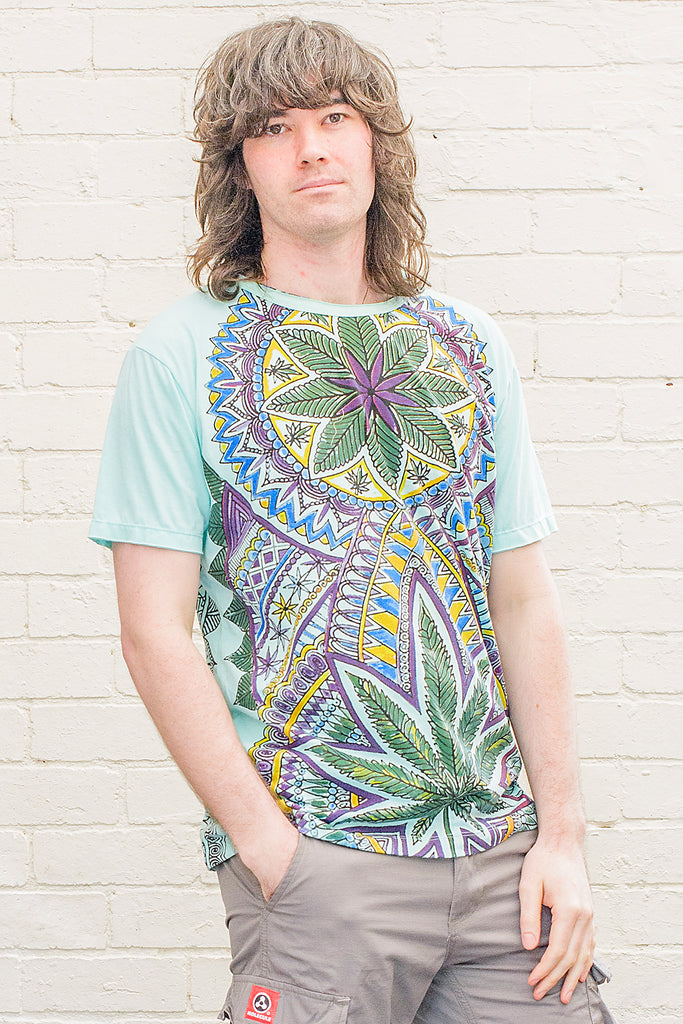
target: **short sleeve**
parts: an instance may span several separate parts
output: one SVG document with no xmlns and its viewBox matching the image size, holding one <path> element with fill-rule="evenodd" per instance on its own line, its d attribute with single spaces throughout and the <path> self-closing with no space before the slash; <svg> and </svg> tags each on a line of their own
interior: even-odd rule
<svg viewBox="0 0 683 1024">
<path fill-rule="evenodd" d="M 499 332 L 499 345 L 494 376 L 496 399 L 496 414 L 494 430 L 494 441 L 496 456 L 496 478 L 493 552 L 508 550 L 541 540 L 557 529 L 550 502 L 530 435 L 520 378 L 507 342 Z"/>
<path fill-rule="evenodd" d="M 210 506 L 210 498 L 202 467 L 201 451 L 193 412 L 174 375 L 163 362 L 139 346 L 134 346 L 125 357 L 108 422 L 89 537 L 108 548 L 115 542 L 124 542 L 202 554 Z"/>
</svg>

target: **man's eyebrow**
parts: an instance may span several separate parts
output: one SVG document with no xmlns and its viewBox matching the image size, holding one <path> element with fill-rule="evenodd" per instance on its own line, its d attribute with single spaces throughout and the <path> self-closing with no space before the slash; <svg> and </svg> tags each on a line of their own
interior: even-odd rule
<svg viewBox="0 0 683 1024">
<path fill-rule="evenodd" d="M 330 98 L 329 103 L 325 103 L 320 106 L 312 109 L 324 109 L 329 106 L 341 104 L 344 105 L 349 105 L 347 100 L 341 97 Z M 285 116 L 290 108 L 283 108 L 285 109 L 276 108 L 269 112 L 268 117 L 278 117 Z"/>
</svg>

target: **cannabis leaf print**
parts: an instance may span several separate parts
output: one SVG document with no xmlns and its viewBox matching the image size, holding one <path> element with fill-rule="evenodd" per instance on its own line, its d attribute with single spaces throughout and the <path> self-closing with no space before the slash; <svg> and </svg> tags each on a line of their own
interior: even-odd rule
<svg viewBox="0 0 683 1024">
<path fill-rule="evenodd" d="M 471 825 L 476 825 L 477 812 L 496 813 L 504 808 L 505 802 L 492 792 L 490 786 L 499 757 L 510 746 L 511 734 L 507 722 L 487 732 L 483 727 L 491 705 L 484 682 L 478 678 L 471 686 L 463 703 L 459 705 L 454 667 L 446 645 L 429 610 L 422 603 L 418 617 L 417 646 L 425 681 L 425 711 L 430 731 L 423 730 L 392 696 L 368 679 L 350 672 L 348 676 L 373 728 L 377 742 L 384 752 L 383 759 L 350 752 L 331 745 L 316 744 L 311 750 L 323 761 L 345 777 L 382 791 L 395 799 L 353 816 L 354 824 L 412 822 L 411 839 L 417 842 L 441 815 L 469 816 Z M 346 737 L 339 731 L 336 737 L 343 742 Z"/>
</svg>

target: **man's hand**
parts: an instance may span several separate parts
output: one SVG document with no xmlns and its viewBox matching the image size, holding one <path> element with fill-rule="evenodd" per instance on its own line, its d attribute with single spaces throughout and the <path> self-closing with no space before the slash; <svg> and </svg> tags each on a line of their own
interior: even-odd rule
<svg viewBox="0 0 683 1024">
<path fill-rule="evenodd" d="M 256 877 L 260 885 L 264 898 L 268 902 L 284 877 L 294 857 L 300 837 L 299 832 L 273 804 L 276 814 L 268 828 L 264 829 L 258 846 L 248 850 L 243 845 L 238 852 L 243 863 Z"/>
<path fill-rule="evenodd" d="M 529 976 L 528 983 L 534 987 L 533 996 L 538 1001 L 564 976 L 560 999 L 564 1004 L 569 1003 L 577 983 L 585 981 L 593 961 L 595 942 L 592 900 L 581 847 L 577 844 L 551 845 L 539 838 L 525 858 L 522 870 L 519 889 L 521 907 L 520 924 L 523 946 L 527 949 L 537 948 L 540 938 L 542 904 L 551 909 L 552 921 L 548 945 L 541 959 Z"/>
</svg>

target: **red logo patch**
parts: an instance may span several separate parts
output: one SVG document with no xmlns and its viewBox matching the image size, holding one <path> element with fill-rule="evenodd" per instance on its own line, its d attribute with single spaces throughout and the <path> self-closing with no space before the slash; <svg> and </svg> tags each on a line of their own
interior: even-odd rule
<svg viewBox="0 0 683 1024">
<path fill-rule="evenodd" d="M 261 1022 L 261 1024 L 273 1024 L 280 993 L 254 984 L 250 994 L 245 1014 L 245 1019 Z"/>
</svg>

